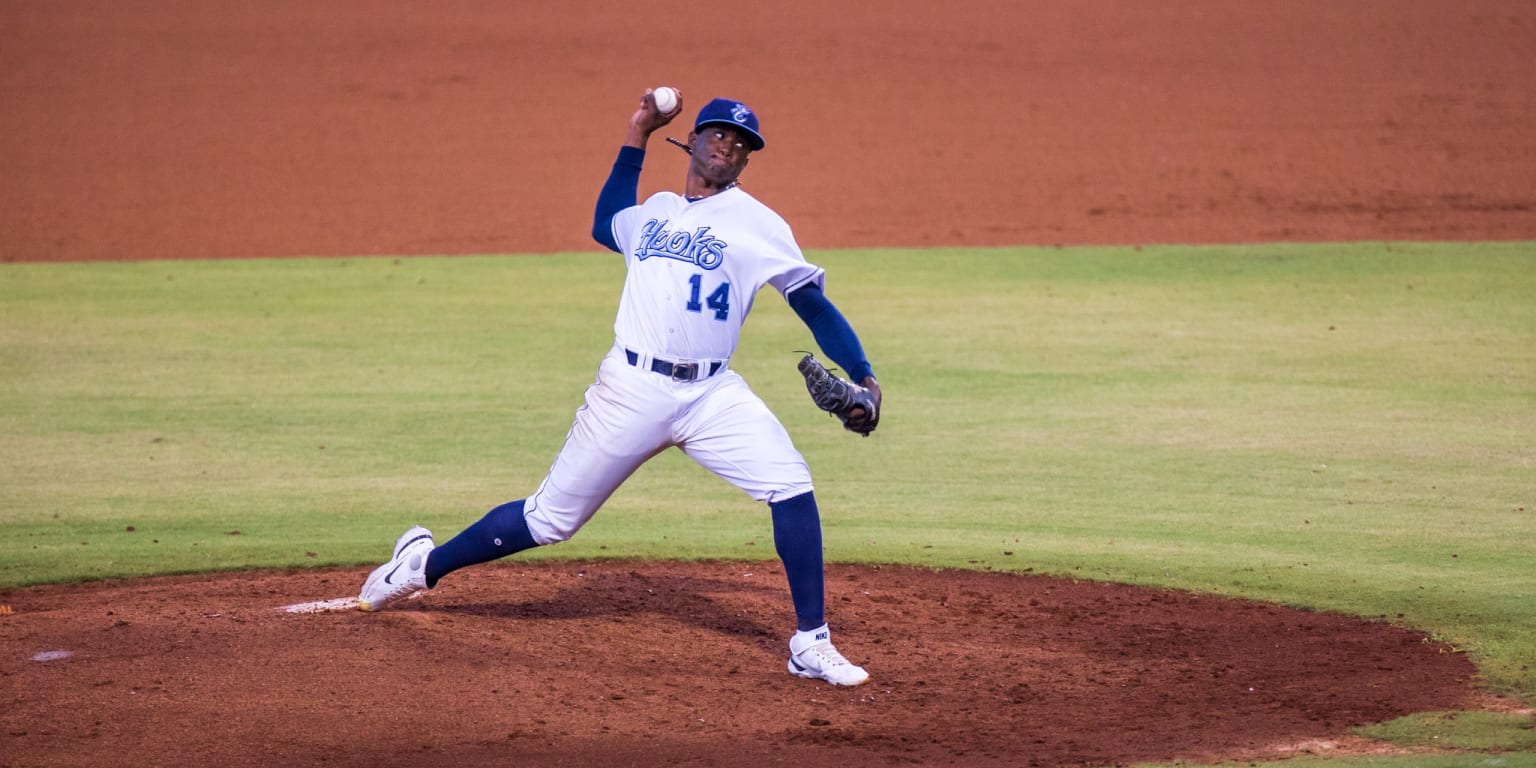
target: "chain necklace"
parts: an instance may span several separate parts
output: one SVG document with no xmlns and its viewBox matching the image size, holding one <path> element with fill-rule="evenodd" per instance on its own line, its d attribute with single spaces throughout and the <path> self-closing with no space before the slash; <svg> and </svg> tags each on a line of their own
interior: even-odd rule
<svg viewBox="0 0 1536 768">
<path fill-rule="evenodd" d="M 691 196 L 685 194 L 685 200 L 690 203 L 702 200 L 713 195 L 707 195 Z M 714 194 L 718 194 L 725 191 L 739 187 L 739 180 L 734 180 Z"/>
</svg>

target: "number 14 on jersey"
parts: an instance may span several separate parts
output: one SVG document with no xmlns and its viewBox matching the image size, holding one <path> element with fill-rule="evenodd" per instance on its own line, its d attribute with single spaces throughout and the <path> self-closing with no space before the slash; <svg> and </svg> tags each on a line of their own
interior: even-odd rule
<svg viewBox="0 0 1536 768">
<path fill-rule="evenodd" d="M 691 285 L 690 299 L 686 306 L 689 311 L 701 313 L 706 305 L 714 312 L 714 318 L 719 321 L 725 321 L 729 315 L 729 291 L 731 285 L 727 282 L 723 282 L 709 294 L 702 304 L 700 299 L 703 292 L 703 276 L 696 273 L 689 278 Z"/>
</svg>

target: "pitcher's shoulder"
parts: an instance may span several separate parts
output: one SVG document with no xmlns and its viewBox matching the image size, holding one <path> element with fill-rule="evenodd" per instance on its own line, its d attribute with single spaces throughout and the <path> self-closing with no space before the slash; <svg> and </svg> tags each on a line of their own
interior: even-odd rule
<svg viewBox="0 0 1536 768">
<path fill-rule="evenodd" d="M 769 227 L 789 229 L 789 225 L 782 215 L 768 205 L 740 187 L 736 187 L 721 193 L 723 197 L 729 195 L 729 201 L 732 208 L 755 219 L 760 225 Z"/>
<path fill-rule="evenodd" d="M 683 196 L 671 191 L 665 190 L 661 190 L 654 193 L 645 200 L 641 206 L 682 207 L 687 205 L 687 201 Z"/>
</svg>

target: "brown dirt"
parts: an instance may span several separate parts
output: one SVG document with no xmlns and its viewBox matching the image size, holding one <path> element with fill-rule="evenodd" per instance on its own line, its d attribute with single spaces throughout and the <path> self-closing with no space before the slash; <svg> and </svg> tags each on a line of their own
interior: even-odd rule
<svg viewBox="0 0 1536 768">
<path fill-rule="evenodd" d="M 237 2 L 80 0 L 0 4 L 0 261 L 590 251 L 590 210 L 640 90 L 665 82 L 683 87 L 688 113 L 710 95 L 733 94 L 758 108 L 770 144 L 745 175 L 749 189 L 785 215 L 806 247 L 1374 240 L 1536 239 L 1536 9 L 1527 0 L 1292 0 L 1281 3 L 1169 0 L 889 2 L 857 15 L 811 0 L 786 0 L 767 13 L 711 13 L 683 0 L 637 3 L 366 0 Z M 683 155 L 657 140 L 642 188 L 682 183 Z"/>
<path fill-rule="evenodd" d="M 540 562 L 502 563 L 455 576 L 399 612 L 291 615 L 280 607 L 352 594 L 363 573 L 353 570 L 184 577 L 0 592 L 17 612 L 0 622 L 10 702 L 0 720 L 16 765 L 92 765 L 101 754 L 155 755 L 166 763 L 234 766 L 293 765 L 573 765 L 1081 765 L 1290 756 L 1358 726 L 1413 712 L 1477 706 L 1468 659 L 1399 626 L 1246 601 L 1026 575 L 833 565 L 828 588 L 841 647 L 871 669 L 874 682 L 851 690 L 793 678 L 784 670 L 787 602 L 782 571 L 775 563 Z M 29 661 L 33 654 L 68 650 L 74 655 L 58 661 Z"/>
<path fill-rule="evenodd" d="M 638 90 L 665 82 L 681 86 L 693 106 L 711 94 L 737 95 L 759 108 L 770 144 L 748 172 L 748 187 L 787 216 L 806 247 L 1303 241 L 1536 239 L 1536 9 L 1526 1 L 1386 0 L 1231 3 L 1224 0 L 886 3 L 862 16 L 801 0 L 742 14 L 671 0 L 643 4 L 444 2 L 86 0 L 0 3 L 0 261 L 589 251 L 588 214 Z M 15 613 L 0 616 L 0 765 L 633 765 L 1092 765 L 1152 760 L 1250 759 L 1372 747 L 1346 737 L 1348 727 L 1418 711 L 1479 705 L 1467 659 L 1391 624 L 1188 594 L 1017 575 L 831 566 L 831 599 L 841 646 L 872 669 L 874 684 L 845 692 L 783 673 L 787 594 L 773 563 L 506 563 L 459 575 L 405 612 L 287 615 L 277 606 L 352 594 L 366 569 L 185 577 L 0 591 Z M 681 181 L 681 156 L 657 142 L 641 192 Z M 74 653 L 62 661 L 31 660 L 53 649 Z"/>
</svg>

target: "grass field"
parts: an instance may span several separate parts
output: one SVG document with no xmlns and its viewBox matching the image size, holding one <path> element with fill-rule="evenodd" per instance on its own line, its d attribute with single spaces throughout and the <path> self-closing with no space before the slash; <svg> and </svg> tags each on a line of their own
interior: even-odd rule
<svg viewBox="0 0 1536 768">
<path fill-rule="evenodd" d="M 779 298 L 762 295 L 734 365 L 783 418 L 817 474 L 830 559 L 1044 572 L 1229 594 L 1401 621 L 1473 653 L 1489 689 L 1536 702 L 1536 243 L 813 252 L 830 273 L 828 292 L 860 330 L 888 396 L 880 434 L 863 441 L 811 408 L 793 366 L 809 335 Z M 373 563 L 404 526 L 418 521 L 450 534 L 496 504 L 528 494 L 548 467 L 610 338 L 623 266 L 613 257 L 561 256 L 0 265 L 0 586 L 216 569 Z M 646 466 L 575 540 L 531 557 L 772 557 L 768 520 L 760 507 L 672 451 Z"/>
</svg>

